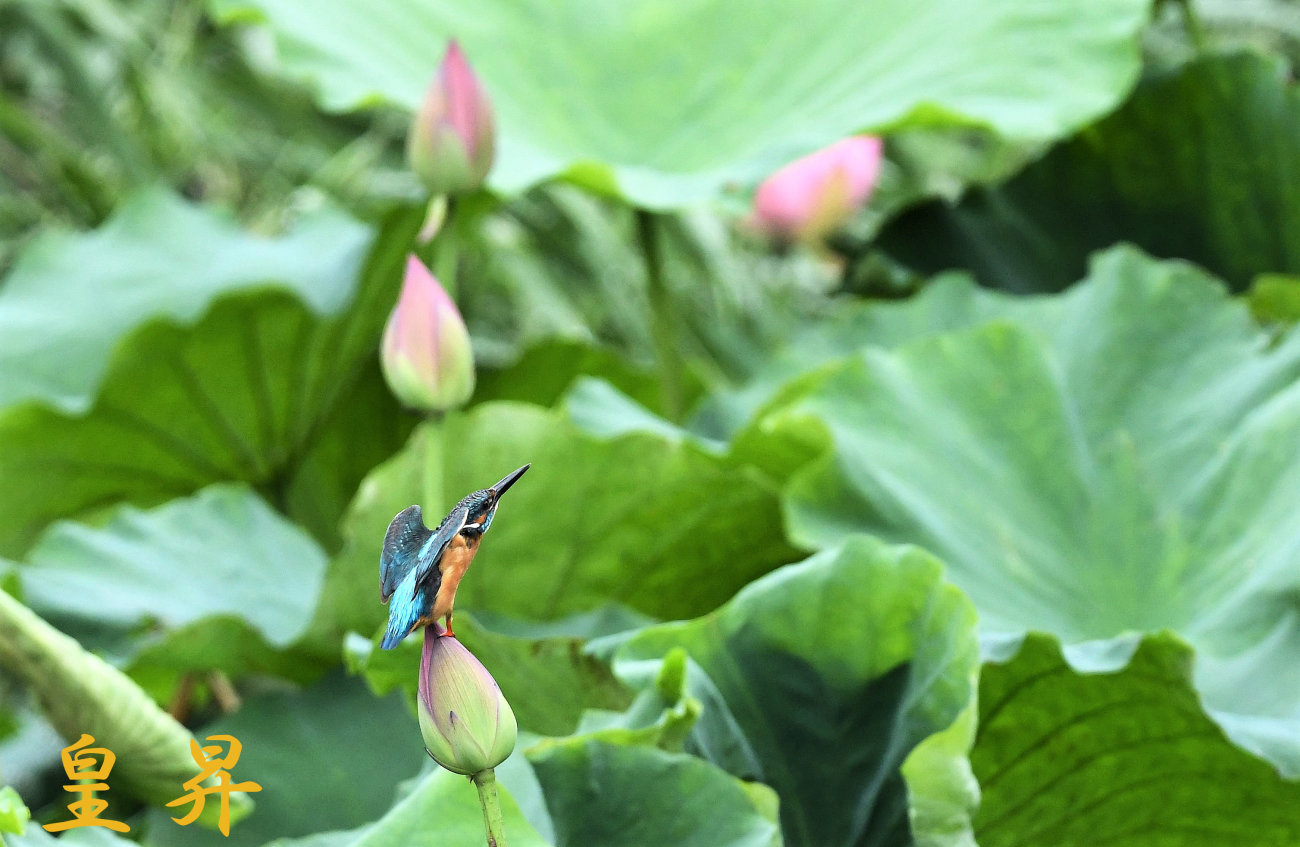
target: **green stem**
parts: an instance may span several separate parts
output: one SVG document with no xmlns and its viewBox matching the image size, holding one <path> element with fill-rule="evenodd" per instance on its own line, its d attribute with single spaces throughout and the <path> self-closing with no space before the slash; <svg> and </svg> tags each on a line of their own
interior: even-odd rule
<svg viewBox="0 0 1300 847">
<path fill-rule="evenodd" d="M 506 847 L 503 817 L 493 768 L 489 768 L 476 774 L 471 778 L 478 790 L 479 800 L 483 810 L 488 847 Z"/>
<path fill-rule="evenodd" d="M 454 302 L 456 297 L 459 256 L 459 235 L 456 224 L 456 201 L 448 196 L 440 228 L 433 241 L 432 271 Z"/>
<path fill-rule="evenodd" d="M 72 99 L 78 101 L 86 116 L 85 120 L 97 129 L 97 136 L 113 154 L 115 163 L 123 169 L 131 183 L 142 183 L 158 176 L 157 169 L 149 165 L 149 158 L 141 148 L 136 133 L 128 132 L 110 106 L 111 98 L 106 95 L 107 88 L 101 80 L 102 74 L 91 68 L 87 51 L 80 49 L 83 41 L 55 4 L 26 4 L 16 7 L 24 14 L 31 29 L 40 40 L 44 55 L 60 68 L 68 85 L 67 89 Z"/>
<path fill-rule="evenodd" d="M 0 134 L 31 155 L 33 162 L 47 170 L 50 183 L 56 184 L 70 201 L 81 206 L 88 215 L 87 223 L 96 224 L 103 220 L 113 209 L 114 189 L 82 162 L 86 155 L 51 126 L 43 123 L 10 101 L 0 100 Z"/>
<path fill-rule="evenodd" d="M 445 488 L 445 474 L 444 433 L 442 424 L 445 414 L 440 412 L 429 412 L 420 432 L 422 443 L 420 453 L 423 457 L 424 466 L 422 507 L 429 513 L 442 513 L 446 511 Z"/>
<path fill-rule="evenodd" d="M 675 421 L 682 415 L 684 399 L 683 382 L 684 362 L 676 343 L 675 321 L 672 299 L 664 278 L 659 221 L 653 213 L 639 208 L 636 213 L 638 236 L 646 269 L 647 291 L 652 321 L 652 338 L 660 371 L 662 412 L 669 419 Z"/>
<path fill-rule="evenodd" d="M 1193 6 L 1192 0 L 1176 0 L 1182 12 L 1185 27 L 1196 52 L 1200 55 L 1206 51 L 1207 43 L 1204 28 Z"/>
</svg>

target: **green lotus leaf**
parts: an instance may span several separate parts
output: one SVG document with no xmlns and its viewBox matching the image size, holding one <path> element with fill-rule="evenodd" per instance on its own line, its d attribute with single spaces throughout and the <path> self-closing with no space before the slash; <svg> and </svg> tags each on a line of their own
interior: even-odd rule
<svg viewBox="0 0 1300 847">
<path fill-rule="evenodd" d="M 0 387 L 0 408 L 36 398 L 69 413 L 87 410 L 106 376 L 114 347 L 145 318 L 161 316 L 186 325 L 197 321 L 215 298 L 241 288 L 263 286 L 273 281 L 321 314 L 335 313 L 347 305 L 356 283 L 354 277 L 373 240 L 367 228 L 340 212 L 328 209 L 307 217 L 291 232 L 275 239 L 246 232 L 225 215 L 188 204 L 164 190 L 154 189 L 133 194 L 99 230 L 89 234 L 49 231 L 28 245 L 7 277 L 0 300 L 0 330 L 7 342 L 0 352 L 0 364 L 8 378 Z"/>
<path fill-rule="evenodd" d="M 244 232 L 221 215 L 153 190 L 132 196 L 103 228 L 90 234 L 49 234 L 29 244 L 0 289 L 0 368 L 7 375 L 0 390 L 0 477 L 29 482 L 0 491 L 0 555 L 18 556 L 54 518 L 80 516 L 121 500 L 149 506 L 220 481 L 241 480 L 258 487 L 327 542 L 335 540 L 337 518 L 366 470 L 397 447 L 409 426 L 382 388 L 374 361 L 377 339 L 400 278 L 400 262 L 416 221 L 399 215 L 379 240 L 370 229 L 333 210 L 308 215 L 286 235 L 270 239 Z"/>
<path fill-rule="evenodd" d="M 423 506 L 425 522 L 432 527 L 462 496 L 490 484 L 526 462 L 533 466 L 502 500 L 491 529 L 457 593 L 457 607 L 527 620 L 551 620 L 618 602 L 655 617 L 687 617 L 713 609 L 751 579 L 799 556 L 782 538 L 776 489 L 759 474 L 733 466 L 697 447 L 656 434 L 636 433 L 606 439 L 583 432 L 559 412 L 517 403 L 487 403 L 416 430 L 405 451 L 380 467 L 361 487 L 348 521 L 349 539 L 327 576 L 324 605 L 331 611 L 318 622 L 322 632 L 340 627 L 371 635 L 388 616 L 378 597 L 378 551 L 388 524 L 397 512 L 414 502 Z"/>
<path fill-rule="evenodd" d="M 975 600 L 984 633 L 1043 630 L 1069 643 L 1109 638 L 1125 632 L 1176 631 L 1197 649 L 1197 689 L 1232 737 L 1291 773 L 1300 773 L 1300 667 L 1292 660 L 1297 636 L 1294 503 L 1300 495 L 1300 335 L 1271 340 L 1217 282 L 1185 265 L 1157 262 L 1127 247 L 1098 255 L 1088 279 L 1062 296 L 1035 300 L 998 321 L 884 350 L 869 346 L 787 397 L 752 427 L 752 437 L 788 437 L 823 446 L 823 456 L 794 474 L 786 502 L 790 530 L 800 543 L 827 547 L 858 531 L 919 544 L 943 557 L 953 580 Z"/>
<path fill-rule="evenodd" d="M 107 632 L 126 634 L 144 632 L 129 645 L 129 657 L 147 666 L 186 670 L 220 670 L 230 673 L 269 669 L 285 662 L 275 657 L 303 634 L 316 607 L 326 568 L 326 557 L 316 542 L 241 485 L 219 485 L 148 511 L 124 506 L 101 528 L 66 522 L 55 523 L 39 540 L 17 572 L 23 583 L 25 601 L 36 611 L 74 630 L 88 630 L 103 638 Z"/>
<path fill-rule="evenodd" d="M 752 583 L 716 612 L 692 621 L 652 626 L 629 638 L 615 653 L 615 671 L 632 680 L 658 670 L 658 661 L 682 648 L 690 658 L 685 688 L 703 703 L 703 714 L 687 742 L 688 749 L 777 790 L 784 841 L 789 845 L 877 845 L 910 843 L 914 836 L 935 844 L 964 843 L 944 840 L 963 827 L 939 810 L 951 811 L 955 795 L 966 817 L 975 803 L 975 788 L 963 766 L 970 735 L 969 710 L 978 660 L 974 609 L 957 589 L 943 581 L 941 564 L 918 549 L 888 546 L 871 538 L 853 538 L 800 564 L 786 566 Z M 955 725 L 965 712 L 964 724 L 921 753 L 918 765 L 903 765 L 919 744 Z M 916 823 L 936 829 L 913 830 L 908 806 L 925 810 Z"/>
<path fill-rule="evenodd" d="M 1133 82 L 1140 66 L 1136 37 L 1149 12 L 1146 0 L 1105 0 L 1081 5 L 1019 0 L 905 0 L 852 4 L 832 0 L 767 2 L 759 15 L 747 2 L 637 2 L 617 9 L 589 0 L 479 3 L 471 14 L 447 0 L 423 0 L 398 6 L 336 2 L 308 8 L 289 0 L 211 0 L 209 7 L 224 20 L 266 22 L 287 73 L 312 81 L 325 108 L 347 109 L 384 102 L 415 108 L 449 36 L 460 40 L 493 100 L 500 139 L 490 185 L 510 194 L 556 174 L 648 207 L 676 207 L 711 198 L 730 183 L 751 184 L 785 162 L 858 130 L 939 123 L 984 124 L 1012 137 L 1044 140 L 1059 136 L 1111 108 Z"/>
<path fill-rule="evenodd" d="M 685 617 L 713 609 L 749 580 L 797 557 L 782 535 L 775 489 L 757 473 L 729 466 L 703 450 L 654 435 L 639 433 L 605 440 L 582 432 L 559 413 L 517 404 L 488 404 L 446 421 L 443 433 L 442 501 L 445 505 L 528 461 L 534 466 L 503 500 L 489 538 L 476 560 L 476 577 L 466 578 L 458 594 L 468 606 L 525 619 L 550 619 L 616 602 L 658 618 Z M 454 445 L 478 441 L 473 457 L 464 462 Z"/>
<path fill-rule="evenodd" d="M 724 442 L 735 438 L 730 448 L 745 460 L 762 466 L 779 467 L 774 455 L 783 446 L 775 442 L 762 442 L 756 450 L 749 450 L 756 428 L 747 426 L 765 406 L 779 407 L 787 403 L 786 396 L 798 396 L 835 371 L 843 360 L 858 356 L 865 347 L 891 349 L 914 340 L 1009 317 L 1040 325 L 1050 323 L 1055 309 L 1039 301 L 1023 300 L 973 285 L 966 274 L 951 273 L 934 277 L 916 296 L 902 301 L 850 301 L 839 304 L 822 320 L 800 327 L 785 343 L 775 346 L 739 385 L 714 391 L 696 407 L 689 426 L 690 432 L 709 441 Z M 803 450 L 787 464 L 797 468 L 807 457 Z M 600 409 L 608 415 L 608 402 Z"/>
<path fill-rule="evenodd" d="M 631 844 L 672 844 L 729 847 L 776 847 L 777 830 L 746 785 L 698 758 L 641 747 L 610 744 L 582 737 L 544 745 L 525 756 L 517 754 L 497 769 L 505 832 L 510 844 L 564 847 L 598 847 Z M 473 787 L 463 778 L 440 769 L 422 777 L 382 818 L 356 829 L 274 841 L 267 847 L 477 847 L 484 842 L 483 815 Z M 513 791 L 538 790 L 539 784 L 545 796 L 525 814 Z"/>
<path fill-rule="evenodd" d="M 1127 847 L 1167 844 L 1203 847 L 1289 844 L 1300 840 L 1300 783 L 1285 781 L 1266 763 L 1233 746 L 1203 710 L 1192 684 L 1192 651 L 1179 639 L 1167 633 L 1140 638 L 1128 637 L 1075 647 L 1068 662 L 1057 640 L 1039 633 L 998 647 L 997 655 L 982 671 L 980 683 L 980 725 L 970 760 L 983 792 L 974 830 L 981 847 L 1008 847 L 1027 843 L 1072 846 L 1104 844 Z"/>
<path fill-rule="evenodd" d="M 544 794 L 554 830 L 556 847 L 613 847 L 630 844 L 670 844 L 688 847 L 770 847 L 780 843 L 777 825 L 765 815 L 743 783 L 713 765 L 695 757 L 641 746 L 623 746 L 581 737 L 528 750 L 528 755 Z"/>
</svg>

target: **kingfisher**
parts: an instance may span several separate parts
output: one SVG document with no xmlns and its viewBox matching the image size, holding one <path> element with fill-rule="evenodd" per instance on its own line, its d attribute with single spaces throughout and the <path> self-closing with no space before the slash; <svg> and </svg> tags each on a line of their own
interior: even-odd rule
<svg viewBox="0 0 1300 847">
<path fill-rule="evenodd" d="M 483 535 L 489 529 L 501 497 L 531 466 L 526 464 L 488 488 L 476 491 L 464 497 L 432 531 L 425 526 L 420 505 L 412 505 L 401 511 L 391 522 L 386 533 L 380 559 L 381 598 L 384 603 L 395 597 L 389 608 L 389 621 L 381 646 L 391 650 L 415 629 L 445 618 L 447 636 L 455 637 L 452 628 L 453 606 L 457 587 L 476 554 Z"/>
</svg>

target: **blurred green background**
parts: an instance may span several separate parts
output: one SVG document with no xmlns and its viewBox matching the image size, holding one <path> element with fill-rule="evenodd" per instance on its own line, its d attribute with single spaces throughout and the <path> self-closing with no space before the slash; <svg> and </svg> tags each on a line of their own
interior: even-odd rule
<svg viewBox="0 0 1300 847">
<path fill-rule="evenodd" d="M 298 3 L 287 0 L 0 0 L 0 586 L 0 784 L 0 833 L 15 847 L 50 843 L 40 825 L 68 817 L 59 750 L 85 731 L 119 754 L 105 799 L 132 831 L 72 830 L 64 840 L 102 847 L 212 843 L 314 847 L 483 843 L 473 790 L 426 760 L 413 713 L 419 639 L 379 652 L 378 552 L 389 519 L 412 502 L 434 516 L 526 461 L 534 467 L 506 499 L 459 594 L 456 632 L 496 677 L 521 723 L 517 753 L 499 769 L 512 845 L 1287 845 L 1300 836 L 1300 344 L 1291 328 L 1300 312 L 1300 4 L 1291 0 L 857 0 Z M 416 245 L 428 198 L 404 159 L 409 120 L 451 36 L 459 39 L 493 102 L 498 130 L 496 166 L 430 245 Z M 467 407 L 429 418 L 400 408 L 379 372 L 378 343 L 411 250 L 440 267 L 470 330 L 479 382 Z M 824 243 L 774 249 L 744 224 L 755 186 L 790 160 L 862 131 L 885 138 L 885 160 L 871 200 Z M 234 777 L 262 783 L 229 834 L 173 824 L 164 805 L 194 771 L 188 740 L 232 732 L 245 748 Z"/>
</svg>

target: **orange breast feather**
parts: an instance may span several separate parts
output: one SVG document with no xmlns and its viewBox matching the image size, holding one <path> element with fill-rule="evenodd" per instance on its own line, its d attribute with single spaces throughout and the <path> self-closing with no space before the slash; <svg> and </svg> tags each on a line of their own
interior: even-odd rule
<svg viewBox="0 0 1300 847">
<path fill-rule="evenodd" d="M 467 541 L 464 536 L 457 534 L 451 541 L 440 562 L 442 578 L 435 600 L 431 616 L 435 621 L 444 616 L 452 610 L 458 585 L 473 559 L 478 549 L 480 539 L 476 536 L 472 541 Z"/>
</svg>

